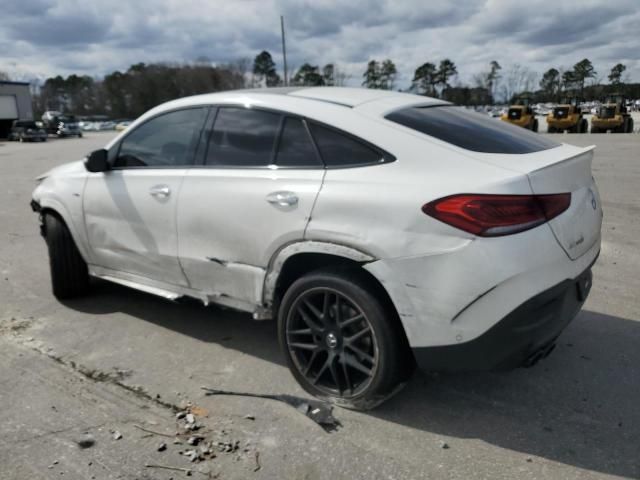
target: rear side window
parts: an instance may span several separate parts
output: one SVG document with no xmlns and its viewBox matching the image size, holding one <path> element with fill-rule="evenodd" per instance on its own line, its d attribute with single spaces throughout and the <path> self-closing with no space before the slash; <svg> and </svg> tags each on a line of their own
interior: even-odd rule
<svg viewBox="0 0 640 480">
<path fill-rule="evenodd" d="M 286 117 L 284 123 L 283 128 L 278 147 L 276 159 L 276 165 L 286 167 L 314 167 L 323 168 L 323 164 L 318 157 L 310 137 L 302 120 L 298 118 Z"/>
<path fill-rule="evenodd" d="M 240 167 L 266 166 L 271 164 L 277 135 L 280 125 L 281 115 L 275 113 L 252 109 L 223 107 L 218 110 L 213 129 L 209 142 L 206 161 L 207 165 L 214 165 Z"/>
<path fill-rule="evenodd" d="M 539 135 L 523 128 L 469 111 L 461 107 L 447 106 L 438 106 L 434 107 L 411 107 L 389 114 L 384 118 L 459 147 L 476 152 L 489 153 L 522 154 L 540 151 L 556 147 L 560 144 L 548 138 Z"/>
<path fill-rule="evenodd" d="M 384 161 L 384 154 L 355 139 L 328 128 L 315 124 L 311 123 L 310 128 L 323 160 L 327 167 L 339 167 L 377 164 Z"/>
</svg>

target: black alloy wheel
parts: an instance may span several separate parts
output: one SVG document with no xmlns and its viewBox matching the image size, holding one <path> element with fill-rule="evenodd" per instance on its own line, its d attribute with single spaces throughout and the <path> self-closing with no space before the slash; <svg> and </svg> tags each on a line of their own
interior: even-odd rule
<svg viewBox="0 0 640 480">
<path fill-rule="evenodd" d="M 293 376 L 307 392 L 343 407 L 361 410 L 373 408 L 400 390 L 413 371 L 415 363 L 399 318 L 393 306 L 381 286 L 359 268 L 335 266 L 310 272 L 297 279 L 286 289 L 278 308 L 278 331 L 281 349 Z"/>
<path fill-rule="evenodd" d="M 306 291 L 295 300 L 286 323 L 287 346 L 291 357 L 296 367 L 311 384 L 330 395 L 352 397 L 366 389 L 374 376 L 378 366 L 378 348 L 372 327 L 362 309 L 351 299 L 334 289 L 319 287 Z"/>
</svg>

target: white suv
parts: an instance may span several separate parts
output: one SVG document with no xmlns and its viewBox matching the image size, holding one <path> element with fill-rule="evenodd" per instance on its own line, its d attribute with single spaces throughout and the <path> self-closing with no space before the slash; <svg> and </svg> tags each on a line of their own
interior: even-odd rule
<svg viewBox="0 0 640 480">
<path fill-rule="evenodd" d="M 411 373 L 414 362 L 429 370 L 496 369 L 532 364 L 552 351 L 554 340 L 579 310 L 589 292 L 592 266 L 600 250 L 601 204 L 591 172 L 593 149 L 567 145 L 434 99 L 386 91 L 339 88 L 302 88 L 227 92 L 185 98 L 163 104 L 146 113 L 106 146 L 85 159 L 59 167 L 40 177 L 31 205 L 42 217 L 42 230 L 49 248 L 53 293 L 61 299 L 87 292 L 90 275 L 171 299 L 188 296 L 250 312 L 258 319 L 277 317 L 282 351 L 295 377 L 308 392 L 352 408 L 371 408 L 397 390 Z"/>
</svg>

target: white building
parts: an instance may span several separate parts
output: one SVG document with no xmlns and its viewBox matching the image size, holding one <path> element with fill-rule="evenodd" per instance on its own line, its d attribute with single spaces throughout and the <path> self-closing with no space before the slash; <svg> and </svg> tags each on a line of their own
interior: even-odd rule
<svg viewBox="0 0 640 480">
<path fill-rule="evenodd" d="M 0 81 L 0 138 L 6 138 L 14 120 L 33 120 L 33 115 L 31 94 L 28 82 Z"/>
</svg>

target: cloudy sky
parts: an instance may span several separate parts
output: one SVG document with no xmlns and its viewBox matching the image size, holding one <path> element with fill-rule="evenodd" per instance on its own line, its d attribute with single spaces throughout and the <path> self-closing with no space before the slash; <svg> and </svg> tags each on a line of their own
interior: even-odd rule
<svg viewBox="0 0 640 480">
<path fill-rule="evenodd" d="M 427 61 L 435 63 L 448 56 L 458 65 L 459 81 L 469 81 L 495 58 L 505 69 L 518 63 L 540 74 L 550 67 L 569 68 L 584 57 L 592 60 L 598 73 L 605 81 L 611 67 L 618 62 L 626 63 L 629 80 L 640 81 L 640 0 L 296 0 L 3 0 L 0 19 L 0 69 L 23 79 L 75 73 L 99 76 L 117 69 L 124 70 L 133 63 L 158 61 L 183 62 L 203 57 L 222 63 L 242 58 L 252 58 L 263 49 L 270 50 L 280 70 L 282 66 L 279 15 L 285 16 L 289 65 L 295 67 L 306 61 L 321 65 L 332 62 L 351 75 L 350 84 L 358 84 L 367 60 L 391 58 L 399 69 L 398 87 L 407 87 L 416 67 Z"/>
</svg>

